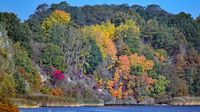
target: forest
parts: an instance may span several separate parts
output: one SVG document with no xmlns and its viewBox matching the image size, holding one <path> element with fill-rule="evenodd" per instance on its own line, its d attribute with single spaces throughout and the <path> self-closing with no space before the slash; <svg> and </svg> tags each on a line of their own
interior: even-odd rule
<svg viewBox="0 0 200 112">
<path fill-rule="evenodd" d="M 190 14 L 182 12 L 178 14 L 173 14 L 166 11 L 157 5 L 149 5 L 145 7 L 137 5 L 130 6 L 126 4 L 118 5 L 95 5 L 93 6 L 87 5 L 80 7 L 72 6 L 66 2 L 60 2 L 60 3 L 48 5 L 44 3 L 38 6 L 33 14 L 31 14 L 27 20 L 21 21 L 13 12 L 0 12 L 0 104 L 0 108 L 5 108 L 12 105 L 11 99 L 24 98 L 30 99 L 33 97 L 41 97 L 62 98 L 69 102 L 80 101 L 84 102 L 95 101 L 103 102 L 106 104 L 137 104 L 145 101 L 149 98 L 153 98 L 158 104 L 167 103 L 168 99 L 175 97 L 182 97 L 187 96 L 196 97 L 200 96 L 200 16 L 194 19 Z M 12 106 L 13 111 L 17 108 Z"/>
</svg>

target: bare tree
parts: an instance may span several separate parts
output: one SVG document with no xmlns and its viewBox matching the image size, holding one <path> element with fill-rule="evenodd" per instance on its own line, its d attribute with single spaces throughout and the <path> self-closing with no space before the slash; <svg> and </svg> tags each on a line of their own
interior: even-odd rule
<svg viewBox="0 0 200 112">
<path fill-rule="evenodd" d="M 65 54 L 65 61 L 68 67 L 65 72 L 73 79 L 81 78 L 83 74 L 84 70 L 84 64 L 86 64 L 86 58 L 89 54 L 89 47 L 90 47 L 86 36 L 82 35 L 81 31 L 72 27 L 65 29 L 69 31 L 67 31 L 66 39 L 64 44 L 64 48 L 63 50 Z"/>
</svg>

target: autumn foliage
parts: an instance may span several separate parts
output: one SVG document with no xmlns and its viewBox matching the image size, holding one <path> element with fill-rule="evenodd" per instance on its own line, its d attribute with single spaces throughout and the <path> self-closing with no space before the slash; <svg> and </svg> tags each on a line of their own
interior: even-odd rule
<svg viewBox="0 0 200 112">
<path fill-rule="evenodd" d="M 0 12 L 0 102 L 4 99 L 7 100 L 14 100 L 21 96 L 26 100 L 25 96 L 34 95 L 35 97 L 42 96 L 48 96 L 55 98 L 54 96 L 61 96 L 60 101 L 65 96 L 69 102 L 76 102 L 89 103 L 90 100 L 97 100 L 108 101 L 114 98 L 117 103 L 126 103 L 133 99 L 138 103 L 148 97 L 167 96 L 172 97 L 189 96 L 200 97 L 200 17 L 194 18 L 189 14 L 182 12 L 179 14 L 173 14 L 169 13 L 157 5 L 149 5 L 146 7 L 135 5 L 129 6 L 125 4 L 119 5 L 107 5 L 83 6 L 79 7 L 75 6 L 71 6 L 66 2 L 62 2 L 49 5 L 44 3 L 38 6 L 35 12 L 28 17 L 27 20 L 21 21 L 14 13 L 4 12 Z M 11 111 L 15 112 L 15 106 L 5 103 L 0 103 L 0 107 L 0 111 Z"/>
<path fill-rule="evenodd" d="M 53 96 L 62 96 L 63 92 L 62 92 L 61 88 L 57 87 L 53 87 L 55 88 L 51 88 L 50 91 Z"/>
<path fill-rule="evenodd" d="M 115 28 L 114 24 L 109 23 L 111 22 L 107 22 L 105 23 L 104 23 L 100 25 L 94 25 L 87 27 L 86 26 L 83 30 L 84 32 L 88 32 L 90 36 L 95 38 L 97 44 L 100 49 L 101 52 L 104 59 L 108 56 L 109 56 L 114 60 L 118 59 L 117 58 L 116 56 L 117 50 L 113 41 L 112 42 L 112 37 L 113 37 L 115 32 Z"/>
<path fill-rule="evenodd" d="M 16 106 L 13 105 L 8 103 L 4 103 L 0 102 L 0 112 L 19 112 L 19 111 Z"/>
<path fill-rule="evenodd" d="M 69 23 L 71 19 L 70 14 L 65 12 L 66 11 L 58 10 L 54 10 L 50 15 L 50 16 L 45 19 L 42 24 L 42 28 L 47 32 L 50 30 L 53 25 L 60 24 L 65 24 Z"/>
<path fill-rule="evenodd" d="M 139 92 L 137 88 L 139 88 L 142 86 L 146 88 L 147 90 L 151 90 L 150 89 L 154 83 L 154 80 L 150 77 L 147 75 L 147 71 L 153 69 L 153 61 L 149 60 L 146 59 L 145 56 L 139 56 L 135 53 L 136 54 L 131 54 L 130 56 L 122 55 L 124 56 L 119 56 L 118 61 L 118 66 L 113 77 L 113 80 L 109 80 L 107 83 L 107 87 L 109 90 L 112 96 L 118 99 L 125 98 L 126 98 L 130 95 L 133 96 L 137 96 L 136 99 L 140 96 L 136 93 Z M 142 75 L 133 74 L 132 76 L 130 73 L 130 66 L 141 66 L 142 68 Z M 141 80 L 144 85 L 141 85 Z M 138 81 L 138 85 L 136 84 Z"/>
<path fill-rule="evenodd" d="M 52 75 L 55 79 L 62 80 L 65 78 L 61 71 L 56 69 L 55 69 L 52 74 Z"/>
<path fill-rule="evenodd" d="M 130 56 L 130 61 L 131 65 L 136 66 L 141 66 L 142 68 L 142 73 L 147 72 L 145 71 L 149 70 L 153 69 L 153 61 L 151 60 L 146 60 L 145 56 L 144 55 L 140 56 L 137 55 L 137 53 L 133 54 Z"/>
</svg>

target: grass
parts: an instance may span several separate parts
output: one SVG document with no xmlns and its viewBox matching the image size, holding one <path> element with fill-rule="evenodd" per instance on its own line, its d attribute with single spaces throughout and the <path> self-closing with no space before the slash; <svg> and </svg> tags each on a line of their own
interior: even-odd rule
<svg viewBox="0 0 200 112">
<path fill-rule="evenodd" d="M 23 96 L 19 96 L 15 98 L 12 98 L 11 101 L 18 106 L 50 106 L 48 105 L 53 106 L 65 106 L 70 105 L 87 104 L 102 104 L 100 100 L 87 99 L 73 98 L 69 98 L 57 96 L 43 95 L 25 95 Z"/>
<path fill-rule="evenodd" d="M 170 105 L 200 105 L 200 97 L 173 97 L 175 98 L 171 98 Z"/>
</svg>

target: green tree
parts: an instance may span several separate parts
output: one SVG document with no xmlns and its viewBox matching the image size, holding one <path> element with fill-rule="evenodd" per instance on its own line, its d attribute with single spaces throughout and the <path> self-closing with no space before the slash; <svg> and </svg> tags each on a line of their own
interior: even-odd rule
<svg viewBox="0 0 200 112">
<path fill-rule="evenodd" d="M 91 47 L 90 48 L 89 56 L 86 57 L 86 66 L 85 64 L 86 73 L 93 73 L 101 62 L 103 61 L 101 53 L 99 47 L 97 45 L 95 40 L 91 38 L 89 38 L 89 42 Z"/>
<path fill-rule="evenodd" d="M 1 84 L 0 89 L 0 94 L 1 96 L 0 97 L 1 99 L 10 97 L 14 97 L 16 94 L 15 86 L 15 82 L 14 82 L 12 74 L 8 74 L 5 70 L 4 72 L 1 68 L 0 77 L 0 86 Z"/>
<path fill-rule="evenodd" d="M 38 73 L 33 65 L 32 61 L 29 56 L 29 54 L 26 50 L 26 49 L 21 46 L 20 45 L 19 43 L 15 43 L 14 46 L 14 55 L 15 67 L 15 71 L 14 75 L 15 79 L 15 82 L 17 86 L 17 91 L 20 93 L 26 93 L 28 91 L 34 92 L 38 92 L 37 89 L 39 89 L 41 85 L 41 84 L 37 86 L 34 85 L 41 81 L 42 80 L 34 77 L 40 77 Z M 27 84 L 25 83 L 26 81 L 27 83 Z M 17 79 L 18 78 L 20 79 Z"/>
<path fill-rule="evenodd" d="M 5 28 L 8 32 L 8 36 L 14 43 L 16 42 L 20 42 L 20 44 L 24 47 L 30 52 L 31 52 L 31 45 L 30 47 L 31 32 L 28 25 L 20 22 L 19 18 L 13 13 L 0 13 L 0 21 L 4 24 Z"/>
<path fill-rule="evenodd" d="M 167 77 L 162 76 L 158 76 L 158 78 L 155 83 L 154 86 L 154 93 L 157 95 L 164 93 L 166 89 L 166 87 L 169 82 L 166 78 Z"/>
<path fill-rule="evenodd" d="M 157 49 L 164 48 L 168 50 L 168 51 L 172 49 L 173 49 L 175 41 L 174 42 L 173 32 L 172 34 L 173 30 L 174 29 L 169 28 L 168 26 L 164 24 L 165 25 L 160 25 L 159 30 L 157 33 L 158 33 L 158 35 L 153 37 L 151 41 L 152 46 Z"/>
<path fill-rule="evenodd" d="M 13 80 L 13 75 L 12 75 L 14 71 L 14 67 L 12 49 L 12 45 L 8 38 L 7 33 L 4 27 L 0 24 L 0 100 L 1 98 L 0 103 L 2 99 L 3 100 L 5 99 L 3 98 L 11 97 L 15 96 L 16 93 L 14 79 Z"/>
<path fill-rule="evenodd" d="M 200 91 L 199 93 L 200 89 L 200 85 L 199 87 L 200 81 L 199 75 L 194 81 L 194 83 L 192 85 L 193 89 L 192 87 L 192 91 L 193 95 L 198 96 L 200 96 Z"/>
<path fill-rule="evenodd" d="M 53 25 L 49 32 L 48 39 L 47 41 L 56 45 L 60 47 L 62 51 L 63 49 L 66 38 L 65 36 L 67 35 L 65 34 L 69 32 L 66 32 L 69 27 L 72 27 L 70 26 L 58 24 L 55 25 Z"/>
<path fill-rule="evenodd" d="M 197 30 L 196 31 L 197 35 L 198 35 L 195 39 L 195 47 L 198 52 L 200 52 L 200 16 L 198 16 L 194 22 L 194 24 Z"/>
<path fill-rule="evenodd" d="M 199 32 L 197 27 L 195 27 L 195 24 L 192 17 L 191 18 L 191 14 L 187 14 L 187 13 L 182 12 L 178 14 L 177 15 L 170 19 L 169 24 L 171 26 L 173 26 L 181 31 L 186 37 L 186 39 L 189 43 L 190 48 L 191 47 L 194 47 L 198 49 L 199 45 L 199 39 L 200 37 Z"/>
<path fill-rule="evenodd" d="M 45 66 L 46 67 L 52 66 L 60 70 L 65 71 L 66 67 L 66 65 L 64 61 L 64 55 L 61 51 L 60 47 L 56 45 L 52 44 L 50 44 L 45 48 L 44 48 L 40 56 L 39 63 Z"/>
<path fill-rule="evenodd" d="M 25 94 L 26 92 L 26 86 L 24 77 L 18 73 L 15 73 L 14 75 L 14 79 L 16 86 L 16 92 L 19 94 Z"/>
<path fill-rule="evenodd" d="M 159 25 L 157 20 L 154 18 L 155 19 L 151 19 L 147 21 L 144 27 L 144 28 L 141 33 L 143 34 L 141 35 L 143 39 L 144 40 L 148 42 L 152 42 L 151 41 L 153 38 L 158 36 L 159 29 Z"/>
<path fill-rule="evenodd" d="M 140 29 L 133 20 L 126 20 L 124 24 L 122 24 L 116 28 L 116 33 L 114 38 L 115 40 L 117 39 L 121 40 L 120 39 L 124 41 L 124 42 L 129 48 L 131 53 L 139 53 L 140 51 L 140 37 L 139 39 L 140 33 Z"/>
<path fill-rule="evenodd" d="M 44 21 L 44 20 L 50 13 L 51 12 L 48 5 L 45 3 L 39 5 L 38 6 L 35 11 L 34 14 L 30 15 L 28 20 L 25 21 L 26 25 L 27 23 L 28 25 L 29 26 L 31 31 L 32 31 L 32 39 L 35 41 L 42 42 L 43 40 L 43 31 L 41 26 L 43 21 Z"/>
</svg>

